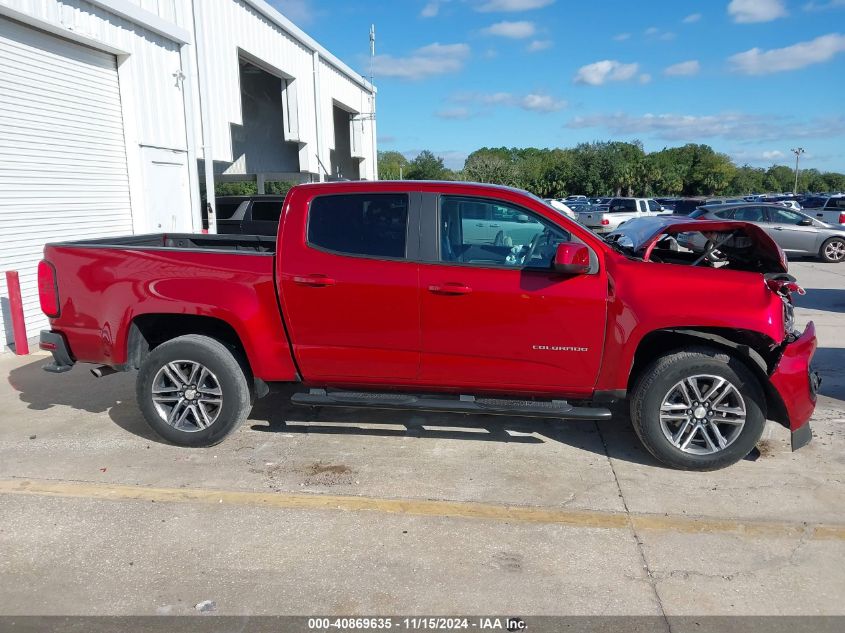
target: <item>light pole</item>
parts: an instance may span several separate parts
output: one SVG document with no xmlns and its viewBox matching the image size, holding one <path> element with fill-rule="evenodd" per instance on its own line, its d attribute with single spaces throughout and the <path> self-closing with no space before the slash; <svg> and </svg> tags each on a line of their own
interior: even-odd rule
<svg viewBox="0 0 845 633">
<path fill-rule="evenodd" d="M 795 178 L 795 182 L 793 190 L 793 195 L 797 194 L 798 185 L 799 165 L 799 160 L 801 154 L 805 153 L 805 150 L 801 147 L 791 149 L 791 151 L 796 155 Z"/>
</svg>

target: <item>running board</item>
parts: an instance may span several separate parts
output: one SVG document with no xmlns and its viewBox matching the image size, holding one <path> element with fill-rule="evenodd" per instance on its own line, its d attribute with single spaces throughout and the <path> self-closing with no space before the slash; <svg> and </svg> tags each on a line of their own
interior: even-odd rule
<svg viewBox="0 0 845 633">
<path fill-rule="evenodd" d="M 469 395 L 453 396 L 454 397 L 390 393 L 338 391 L 328 391 L 324 389 L 312 389 L 307 393 L 297 393 L 292 396 L 291 401 L 295 405 L 353 407 L 470 413 L 568 419 L 591 420 L 607 420 L 611 418 L 611 411 L 605 408 L 576 407 L 563 400 L 542 401 L 483 398 Z"/>
</svg>

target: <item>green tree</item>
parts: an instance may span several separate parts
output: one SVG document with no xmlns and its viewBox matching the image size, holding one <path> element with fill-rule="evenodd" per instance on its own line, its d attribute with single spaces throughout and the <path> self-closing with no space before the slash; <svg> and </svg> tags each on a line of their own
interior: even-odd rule
<svg viewBox="0 0 845 633">
<path fill-rule="evenodd" d="M 781 192 L 792 191 L 794 184 L 794 178 L 795 174 L 793 169 L 789 167 L 781 165 L 773 165 L 766 171 L 765 187 L 768 191 L 777 192 Z"/>
<path fill-rule="evenodd" d="M 438 180 L 449 179 L 451 173 L 444 165 L 443 159 L 435 156 L 432 152 L 425 150 L 410 162 L 407 169 L 406 178 L 414 180 Z"/>
<path fill-rule="evenodd" d="M 516 171 L 511 161 L 498 153 L 483 149 L 472 153 L 467 158 L 464 165 L 463 176 L 466 180 L 475 182 L 508 185 L 514 185 L 516 180 Z"/>
<path fill-rule="evenodd" d="M 397 180 L 405 176 L 404 172 L 406 171 L 409 163 L 405 156 L 399 152 L 395 151 L 378 151 L 378 166 L 379 178 L 383 180 Z"/>
</svg>

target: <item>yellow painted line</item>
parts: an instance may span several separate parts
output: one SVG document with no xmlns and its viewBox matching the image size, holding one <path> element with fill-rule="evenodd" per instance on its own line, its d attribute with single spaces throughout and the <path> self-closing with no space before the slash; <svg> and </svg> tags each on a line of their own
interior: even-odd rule
<svg viewBox="0 0 845 633">
<path fill-rule="evenodd" d="M 326 495 L 313 493 L 270 493 L 208 489 L 166 488 L 113 484 L 24 479 L 0 480 L 0 494 L 121 501 L 131 500 L 170 503 L 190 503 L 306 510 L 367 511 L 418 516 L 477 519 L 563 525 L 582 528 L 621 529 L 632 527 L 638 530 L 674 532 L 692 534 L 731 534 L 760 537 L 802 537 L 818 540 L 845 540 L 845 524 L 812 524 L 747 520 L 714 519 L 600 511 L 585 511 L 556 508 L 490 504 L 469 502 L 378 498 L 346 495 Z"/>
</svg>

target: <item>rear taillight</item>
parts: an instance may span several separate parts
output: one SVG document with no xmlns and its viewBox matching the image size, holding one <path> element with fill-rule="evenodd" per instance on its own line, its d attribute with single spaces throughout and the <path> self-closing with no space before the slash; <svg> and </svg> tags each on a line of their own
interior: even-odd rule
<svg viewBox="0 0 845 633">
<path fill-rule="evenodd" d="M 42 310 L 49 318 L 58 317 L 60 313 L 60 309 L 58 289 L 55 268 L 47 260 L 42 260 L 38 266 L 38 285 L 40 304 Z"/>
<path fill-rule="evenodd" d="M 602 219 L 601 221 L 601 225 L 605 226 L 610 225 L 610 221 L 607 219 Z"/>
<path fill-rule="evenodd" d="M 845 212 L 840 212 L 839 218 L 838 221 L 839 224 L 845 224 Z"/>
</svg>

